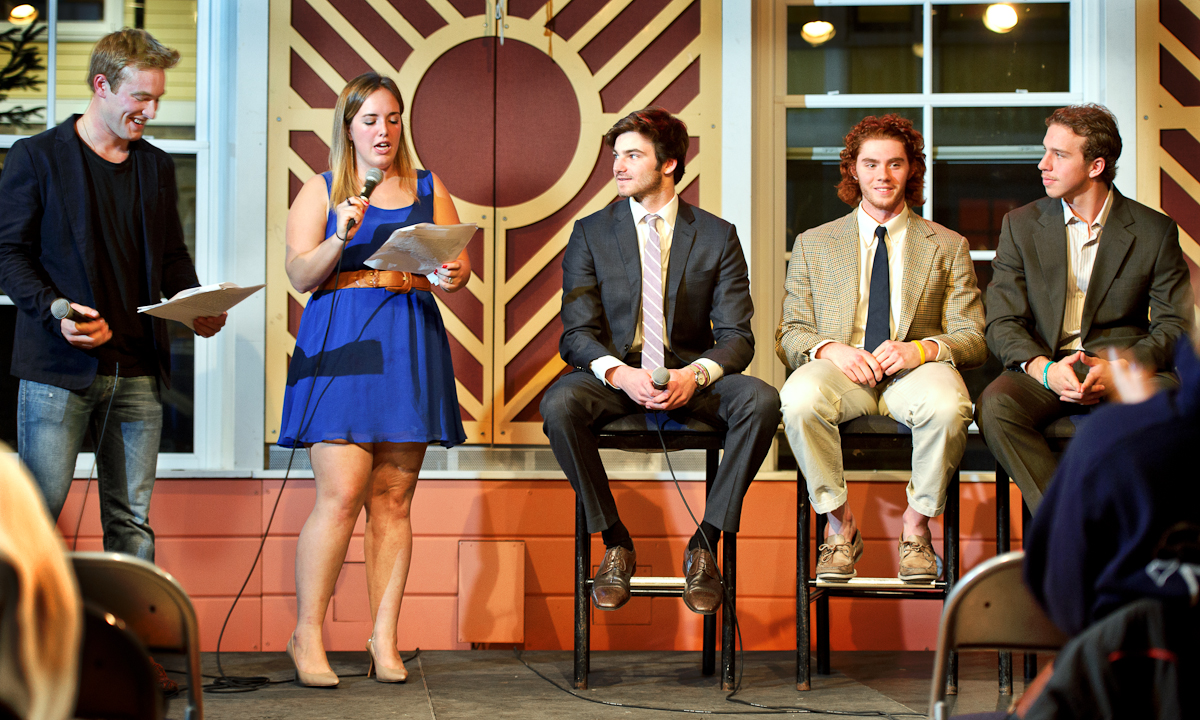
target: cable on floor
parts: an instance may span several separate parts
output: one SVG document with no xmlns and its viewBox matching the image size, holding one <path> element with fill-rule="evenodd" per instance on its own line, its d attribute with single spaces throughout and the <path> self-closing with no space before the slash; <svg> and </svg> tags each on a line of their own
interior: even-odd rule
<svg viewBox="0 0 1200 720">
<path fill-rule="evenodd" d="M 202 685 L 203 692 L 217 694 L 249 692 L 273 685 L 284 684 L 296 682 L 294 677 L 280 680 L 272 680 L 266 676 L 242 676 L 214 675 L 201 673 L 200 677 L 214 681 L 206 685 Z M 416 649 L 411 657 L 401 659 L 406 664 L 415 659 L 419 660 L 421 653 L 420 647 Z M 366 677 L 366 673 L 341 674 L 338 678 L 351 678 Z M 187 676 L 187 671 L 164 667 L 165 672 Z M 186 685 L 180 685 L 180 692 L 186 689 Z"/>
<path fill-rule="evenodd" d="M 821 710 L 802 706 L 788 707 L 763 705 L 732 697 L 732 692 L 725 697 L 726 701 L 763 710 L 710 710 L 687 708 L 653 706 L 604 700 L 588 697 L 561 685 L 529 664 L 522 656 L 522 651 L 514 648 L 514 656 L 528 669 L 540 678 L 559 690 L 578 699 L 596 704 L 633 709 L 640 709 L 688 714 L 723 716 L 730 715 L 749 715 L 804 714 L 846 717 L 869 717 L 888 718 L 892 720 L 903 717 L 926 718 L 927 714 L 912 712 L 891 712 L 872 710 Z"/>
</svg>

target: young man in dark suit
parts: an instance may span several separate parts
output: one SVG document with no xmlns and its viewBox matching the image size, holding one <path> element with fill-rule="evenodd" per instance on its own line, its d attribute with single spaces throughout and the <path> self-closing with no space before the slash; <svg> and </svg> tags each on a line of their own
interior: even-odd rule
<svg viewBox="0 0 1200 720">
<path fill-rule="evenodd" d="M 1149 373 L 1169 373 L 1175 340 L 1192 327 L 1194 310 L 1189 273 L 1180 249 L 1177 225 L 1168 217 L 1124 196 L 1112 186 L 1122 145 L 1114 116 L 1101 105 L 1060 107 L 1048 119 L 1040 170 L 1047 197 L 1005 215 L 987 295 L 987 341 L 990 348 L 1007 370 L 984 390 L 976 406 L 978 423 L 990 450 L 1021 490 L 1030 511 L 1036 510 L 1055 470 L 1055 461 L 1041 430 L 1056 418 L 1087 413 L 1113 388 L 1107 352 L 1110 347 L 1126 353 Z"/>
<path fill-rule="evenodd" d="M 629 600 L 629 582 L 637 562 L 630 534 L 621 521 L 597 447 L 595 429 L 620 416 L 649 411 L 690 415 L 727 430 L 724 455 L 707 501 L 703 522 L 684 554 L 685 604 L 696 613 L 712 614 L 721 606 L 722 592 L 714 556 L 720 532 L 738 530 L 742 499 L 770 446 L 780 419 L 778 392 L 761 380 L 741 374 L 754 355 L 747 267 L 734 226 L 683 201 L 674 191 L 683 174 L 689 140 L 685 124 L 660 108 L 647 108 L 619 120 L 605 137 L 614 154 L 614 174 L 620 200 L 576 223 L 564 254 L 561 355 L 574 369 L 548 389 L 540 406 L 546 434 L 559 463 L 584 504 L 589 532 L 600 532 L 607 548 L 593 584 L 593 602 L 599 609 L 617 609 Z M 651 373 L 660 367 L 670 370 L 666 387 L 655 387 Z"/>
<path fill-rule="evenodd" d="M 57 519 L 70 489 L 76 458 L 89 426 L 98 446 L 99 485 L 105 550 L 126 553 L 154 561 L 154 535 L 148 517 L 162 423 L 159 383 L 170 384 L 170 352 L 165 321 L 138 314 L 137 309 L 199 283 L 185 244 L 178 212 L 174 165 L 169 155 L 142 139 L 146 122 L 154 118 L 165 87 L 165 70 L 177 64 L 179 53 L 163 46 L 143 30 L 125 29 L 102 38 L 93 49 L 87 73 L 92 96 L 86 111 L 39 135 L 16 142 L 8 153 L 0 183 L 0 285 L 18 308 L 11 372 L 21 379 L 18 409 L 18 451 L 39 484 L 51 516 Z M 226 320 L 222 316 L 195 319 L 194 331 L 205 338 L 217 333 Z M 82 319 L 55 319 L 50 310 L 56 298 L 68 298 Z"/>
</svg>

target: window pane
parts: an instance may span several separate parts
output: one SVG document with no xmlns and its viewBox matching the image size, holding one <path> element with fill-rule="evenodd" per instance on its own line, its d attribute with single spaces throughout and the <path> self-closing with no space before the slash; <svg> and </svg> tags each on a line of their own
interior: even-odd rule
<svg viewBox="0 0 1200 720">
<path fill-rule="evenodd" d="M 166 71 L 166 93 L 160 103 L 156 119 L 146 129 L 149 138 L 195 139 L 196 135 L 197 23 L 196 0 L 145 0 L 142 27 L 163 44 L 178 51 L 181 58 L 175 67 Z M 127 3 L 125 11 L 127 25 L 133 26 L 136 12 L 135 3 Z"/>
<path fill-rule="evenodd" d="M 164 420 L 160 452 L 191 453 L 193 448 L 194 402 L 194 334 L 189 328 L 177 322 L 167 321 L 171 353 L 171 388 L 162 393 Z M 175 164 L 178 193 L 178 210 L 188 251 L 194 263 L 196 256 L 196 156 L 176 154 L 171 157 Z"/>
<path fill-rule="evenodd" d="M 45 83 L 46 71 L 47 26 L 43 23 L 35 23 L 24 28 L 11 26 L 15 36 L 9 41 L 10 51 L 0 51 L 0 66 L 12 62 L 21 49 L 31 49 L 33 54 L 19 72 L 15 72 L 6 79 L 6 86 L 11 88 L 2 92 L 5 97 L 0 100 L 0 134 L 35 134 L 45 129 L 45 114 L 47 91 Z M 27 32 L 30 43 L 23 42 Z M 32 82 L 32 87 L 19 87 Z"/>
<path fill-rule="evenodd" d="M 988 250 L 996 247 L 1004 214 L 1010 211 L 1044 196 L 1044 191 L 1039 180 L 1039 172 L 1034 161 L 965 161 L 937 161 L 933 163 L 934 181 L 934 220 L 964 235 L 969 241 L 972 250 Z"/>
<path fill-rule="evenodd" d="M 918 108 L 846 108 L 806 109 L 787 110 L 787 181 L 786 192 L 785 247 L 790 250 L 798 233 L 845 215 L 851 209 L 837 197 L 836 187 L 840 181 L 839 154 L 844 145 L 844 138 L 851 128 L 866 116 L 878 116 L 893 112 L 911 120 L 919 131 L 922 127 L 922 110 Z"/>
<path fill-rule="evenodd" d="M 58 0 L 58 19 L 62 21 L 104 21 L 104 14 L 105 4 L 104 0 Z"/>
<path fill-rule="evenodd" d="M 890 113 L 894 113 L 911 120 L 918 131 L 922 130 L 923 115 L 921 108 L 836 108 L 814 109 L 805 108 L 801 109 L 788 109 L 787 114 L 787 148 L 803 148 L 826 147 L 841 149 L 844 143 L 844 138 L 851 128 L 864 118 L 871 115 L 880 116 Z"/>
<path fill-rule="evenodd" d="M 1045 120 L 1057 108 L 1049 107 L 1018 107 L 996 108 L 977 107 L 973 108 L 937 108 L 933 109 L 934 141 L 938 146 L 1022 146 L 1041 147 L 1046 130 Z"/>
<path fill-rule="evenodd" d="M 196 256 L 196 209 L 197 205 L 196 186 L 197 160 L 195 155 L 173 154 L 172 158 L 175 164 L 176 180 L 178 191 L 178 198 L 177 207 L 182 224 L 185 242 L 189 253 L 194 263 Z"/>
<path fill-rule="evenodd" d="M 194 404 L 194 335 L 190 328 L 178 322 L 167 321 L 171 357 L 171 388 L 162 390 L 161 397 L 163 408 L 163 428 L 159 452 L 189 453 L 193 451 Z"/>
<path fill-rule="evenodd" d="M 1006 32 L 991 30 L 985 24 L 985 15 L 990 5 L 935 5 L 932 9 L 933 38 L 934 92 L 1069 92 L 1070 22 L 1068 3 L 1015 4 L 1015 24 Z"/>
<path fill-rule="evenodd" d="M 861 93 L 900 93 L 921 92 L 922 16 L 921 6 L 835 7 L 788 7 L 788 94 Z M 831 36 L 813 36 L 822 29 L 833 32 Z"/>
<path fill-rule="evenodd" d="M 840 181 L 839 160 L 787 160 L 787 215 L 785 223 L 785 247 L 790 253 L 796 237 L 799 233 L 835 219 L 849 212 L 850 208 L 838 198 L 836 188 Z"/>
</svg>

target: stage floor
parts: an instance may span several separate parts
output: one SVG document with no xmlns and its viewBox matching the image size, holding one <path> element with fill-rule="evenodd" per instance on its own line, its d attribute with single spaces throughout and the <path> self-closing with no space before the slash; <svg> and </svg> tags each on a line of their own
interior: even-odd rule
<svg viewBox="0 0 1200 720">
<path fill-rule="evenodd" d="M 222 665 L 228 675 L 262 675 L 278 682 L 255 692 L 203 696 L 205 716 L 213 720 L 233 719 L 388 718 L 518 718 L 522 719 L 668 717 L 664 711 L 602 705 L 567 695 L 572 671 L 571 652 L 535 651 L 522 653 L 526 663 L 558 685 L 558 689 L 526 667 L 511 651 L 429 651 L 406 663 L 410 676 L 404 685 L 385 685 L 366 678 L 367 653 L 341 652 L 329 654 L 335 671 L 343 677 L 340 687 L 330 690 L 303 688 L 290 681 L 294 675 L 287 657 L 279 653 L 222 653 Z M 813 675 L 813 691 L 799 694 L 794 687 L 794 654 L 790 652 L 746 652 L 742 688 L 735 699 L 776 708 L 811 709 L 816 717 L 846 716 L 847 711 L 866 711 L 861 717 L 922 717 L 927 714 L 933 652 L 833 652 L 831 676 Z M 768 712 L 726 700 L 716 678 L 701 676 L 699 652 L 597 652 L 592 655 L 590 689 L 579 694 L 593 700 L 665 709 L 765 716 Z M 995 653 L 963 654 L 955 714 L 1008 708 L 1011 698 L 998 695 Z M 167 717 L 183 720 L 185 701 L 181 695 L 171 701 Z M 203 653 L 203 674 L 216 675 L 216 654 Z M 160 658 L 170 671 L 181 667 L 180 658 Z M 172 672 L 182 685 L 186 676 Z M 1016 692 L 1024 687 L 1018 678 Z"/>
</svg>

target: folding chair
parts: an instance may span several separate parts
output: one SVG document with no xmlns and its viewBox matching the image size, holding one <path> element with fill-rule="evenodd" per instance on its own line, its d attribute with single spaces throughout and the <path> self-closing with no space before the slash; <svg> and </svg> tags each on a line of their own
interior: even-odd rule
<svg viewBox="0 0 1200 720">
<path fill-rule="evenodd" d="M 74 717 L 89 718 L 110 718 L 124 720 L 164 720 L 167 704 L 159 687 L 149 654 L 137 636 L 128 630 L 121 619 L 91 603 L 85 602 L 82 645 L 80 651 L 79 688 Z"/>
<path fill-rule="evenodd" d="M 127 554 L 92 552 L 68 552 L 68 559 L 72 562 L 84 601 L 120 619 L 128 630 L 140 639 L 150 653 L 176 653 L 186 655 L 188 678 L 186 720 L 203 720 L 198 628 L 194 607 L 185 591 L 172 576 L 150 563 Z"/>
<path fill-rule="evenodd" d="M 996 461 L 995 467 L 996 517 L 996 542 L 998 555 L 1010 550 L 1009 488 L 1010 478 L 1002 466 Z M 1041 431 L 1055 456 L 1060 459 L 1075 433 L 1075 418 L 1067 415 L 1052 422 Z M 998 662 L 999 685 L 1001 694 L 1012 695 L 1012 658 L 1010 652 L 1000 652 Z M 1029 683 L 1037 674 L 1037 658 L 1035 654 L 1026 654 L 1024 658 L 1024 680 Z M 1022 532 L 1025 537 L 1031 527 L 1032 519 L 1027 503 L 1022 503 Z"/>
<path fill-rule="evenodd" d="M 951 591 L 946 602 L 940 625 L 930 700 L 930 718 L 940 720 L 948 717 L 944 679 L 950 653 L 963 650 L 1056 651 L 1069 640 L 1049 619 L 1025 586 L 1021 576 L 1024 552 L 1006 553 L 985 561 L 966 574 Z"/>
</svg>

